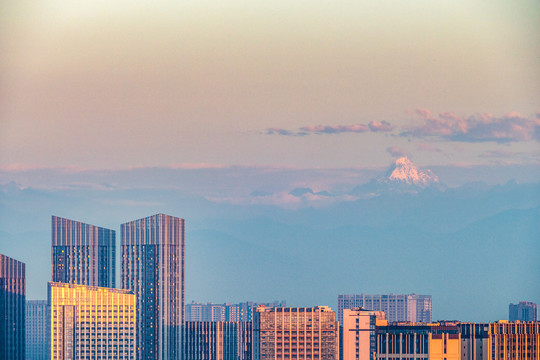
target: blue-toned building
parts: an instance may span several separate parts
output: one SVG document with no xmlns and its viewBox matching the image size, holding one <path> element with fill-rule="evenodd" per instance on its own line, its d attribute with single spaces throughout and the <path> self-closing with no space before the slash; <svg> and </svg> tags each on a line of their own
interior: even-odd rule
<svg viewBox="0 0 540 360">
<path fill-rule="evenodd" d="M 0 254 L 0 359 L 5 360 L 25 360 L 25 264 L 21 262 L 4 255 Z"/>
<path fill-rule="evenodd" d="M 158 214 L 149 217 L 121 224 L 121 254 L 122 258 L 121 277 L 121 285 L 123 289 L 129 289 L 137 296 L 137 332 L 138 360 L 176 360 L 180 358 L 181 346 L 181 326 L 184 320 L 184 220 L 180 218 L 162 214 Z"/>
<path fill-rule="evenodd" d="M 538 306 L 536 303 L 530 302 L 521 301 L 517 304 L 512 304 L 514 303 L 509 304 L 509 321 L 515 321 L 517 320 L 522 321 L 538 321 Z"/>
<path fill-rule="evenodd" d="M 108 229 L 88 224 L 55 216 L 52 216 L 52 281 L 55 282 L 115 288 L 115 266 L 116 254 L 115 231 Z"/>
<path fill-rule="evenodd" d="M 26 303 L 26 324 L 25 328 L 26 336 L 26 360 L 47 360 L 47 354 L 47 300 L 28 300 Z"/>
<path fill-rule="evenodd" d="M 183 350 L 183 360 L 252 360 L 252 322 L 204 321 L 185 321 L 183 327 Z"/>
</svg>

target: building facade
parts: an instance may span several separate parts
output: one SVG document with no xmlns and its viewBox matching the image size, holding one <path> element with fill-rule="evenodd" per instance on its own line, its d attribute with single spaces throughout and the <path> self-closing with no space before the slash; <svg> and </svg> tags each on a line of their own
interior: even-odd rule
<svg viewBox="0 0 540 360">
<path fill-rule="evenodd" d="M 138 356 L 139 360 L 176 360 L 180 358 L 181 338 L 181 328 L 184 318 L 184 220 L 179 218 L 162 214 L 159 214 L 127 223 L 121 225 L 121 254 L 122 258 L 121 277 L 121 288 L 133 291 L 137 299 L 137 326 Z"/>
<path fill-rule="evenodd" d="M 338 295 L 338 302 L 337 319 L 342 325 L 343 321 L 343 310 L 362 307 L 367 310 L 378 311 L 384 311 L 387 321 L 392 322 L 404 321 L 429 323 L 432 319 L 432 295 L 402 294 L 375 295 L 361 294 L 358 295 Z"/>
<path fill-rule="evenodd" d="M 135 295 L 126 290 L 63 283 L 49 282 L 48 287 L 48 307 L 47 311 L 48 337 L 49 360 L 136 360 L 136 306 Z"/>
<path fill-rule="evenodd" d="M 340 351 L 342 360 L 372 360 L 377 351 L 376 342 L 376 330 L 377 320 L 385 320 L 384 312 L 364 310 L 363 308 L 354 308 L 352 309 L 344 309 L 343 314 L 343 323 L 340 329 L 341 339 L 341 349 Z"/>
<path fill-rule="evenodd" d="M 489 328 L 488 333 L 488 356 L 486 360 L 506 360 L 510 359 L 529 360 L 540 360 L 540 322 L 522 322 L 518 321 L 514 322 L 501 321 L 487 324 Z"/>
<path fill-rule="evenodd" d="M 116 254 L 115 231 L 92 225 L 55 216 L 52 216 L 52 281 L 57 282 L 95 286 L 114 288 L 116 271 L 115 266 Z"/>
<path fill-rule="evenodd" d="M 451 322 L 431 324 L 398 323 L 382 326 L 377 326 L 377 359 L 394 360 L 415 360 L 419 359 L 442 360 L 540 360 L 540 322 L 523 322 L 519 321 L 511 322 L 502 320 L 494 323 L 467 323 Z"/>
<path fill-rule="evenodd" d="M 311 308 L 272 308 L 260 307 L 256 309 L 253 324 L 253 360 L 287 360 L 298 359 L 321 360 L 339 360 L 339 327 L 335 319 L 335 313 L 327 306 L 318 306 Z"/>
<path fill-rule="evenodd" d="M 25 327 L 26 331 L 26 360 L 47 360 L 47 320 L 47 300 L 30 300 L 26 302 L 26 323 Z"/>
<path fill-rule="evenodd" d="M 205 304 L 194 302 L 185 305 L 185 321 L 231 321 L 235 322 L 242 321 L 253 321 L 253 313 L 258 306 L 273 307 L 286 307 L 286 300 L 270 302 L 268 303 L 257 303 L 249 301 L 236 304 L 224 303 L 226 304 L 217 304 L 209 303 Z"/>
<path fill-rule="evenodd" d="M 539 321 L 538 314 L 538 304 L 531 302 L 524 302 L 520 301 L 518 304 L 512 304 L 514 303 L 509 304 L 509 321 L 517 321 L 515 320 L 524 321 Z"/>
<path fill-rule="evenodd" d="M 21 262 L 4 255 L 0 254 L 0 359 L 5 360 L 24 360 L 25 356 L 25 283 L 25 264 Z"/>
<path fill-rule="evenodd" d="M 392 324 L 377 327 L 377 348 L 376 359 L 381 360 L 394 360 L 398 359 L 405 360 L 461 360 L 461 344 L 460 329 L 458 325 L 454 323 L 444 324 L 426 324 L 405 323 L 401 324 Z"/>
<path fill-rule="evenodd" d="M 460 325 L 461 339 L 461 360 L 487 360 L 491 359 L 489 346 L 490 330 L 489 324 L 483 323 L 461 323 Z"/>
<path fill-rule="evenodd" d="M 212 322 L 186 321 L 183 326 L 182 347 L 182 360 L 252 360 L 252 322 Z"/>
</svg>

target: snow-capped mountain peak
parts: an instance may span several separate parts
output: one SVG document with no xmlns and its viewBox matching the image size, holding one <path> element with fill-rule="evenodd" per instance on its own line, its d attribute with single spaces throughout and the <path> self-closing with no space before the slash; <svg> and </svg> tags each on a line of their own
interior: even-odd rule
<svg viewBox="0 0 540 360">
<path fill-rule="evenodd" d="M 406 157 L 397 158 L 395 162 L 389 169 L 385 178 L 381 179 L 383 182 L 398 183 L 403 183 L 411 185 L 423 186 L 427 186 L 434 183 L 438 183 L 439 181 L 438 177 L 429 170 L 424 171 L 419 169 L 411 160 Z"/>
</svg>

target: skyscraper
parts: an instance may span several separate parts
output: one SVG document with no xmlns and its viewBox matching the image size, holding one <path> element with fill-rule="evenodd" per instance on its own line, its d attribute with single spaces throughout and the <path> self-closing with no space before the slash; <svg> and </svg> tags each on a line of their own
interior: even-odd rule
<svg viewBox="0 0 540 360">
<path fill-rule="evenodd" d="M 361 294 L 359 295 L 338 295 L 338 304 L 337 319 L 342 325 L 343 321 L 343 310 L 358 307 L 363 307 L 367 310 L 380 311 L 384 311 L 387 320 L 391 322 L 401 321 L 422 322 L 428 323 L 431 322 L 432 312 L 432 295 L 402 294 L 374 295 Z"/>
<path fill-rule="evenodd" d="M 48 332 L 48 348 L 50 352 L 49 360 L 134 360 L 136 352 L 136 335 L 135 328 L 136 320 L 135 295 L 128 290 L 115 289 L 72 284 L 48 282 L 48 305 L 47 322 L 49 327 Z"/>
<path fill-rule="evenodd" d="M 121 225 L 121 251 L 122 257 L 121 280 L 122 288 L 132 290 L 137 297 L 137 337 L 139 360 L 176 360 L 180 358 L 181 344 L 181 326 L 184 320 L 184 220 L 179 218 L 162 214 L 158 214 L 149 217 L 126 223 Z"/>
<path fill-rule="evenodd" d="M 276 360 L 299 359 L 322 360 L 339 360 L 339 326 L 335 319 L 335 313 L 327 306 L 317 306 L 312 308 L 272 308 L 258 307 L 254 315 L 253 328 L 253 360 Z"/>
<path fill-rule="evenodd" d="M 30 300 L 26 302 L 26 360 L 47 360 L 47 329 L 46 325 L 47 313 L 47 300 Z"/>
<path fill-rule="evenodd" d="M 25 264 L 21 262 L 1 254 L 0 255 L 0 359 L 5 360 L 24 360 L 25 356 Z"/>
<path fill-rule="evenodd" d="M 52 216 L 52 282 L 58 282 L 115 288 L 115 231 L 55 216 Z"/>
<path fill-rule="evenodd" d="M 509 304 L 509 320 L 512 321 L 518 320 L 523 321 L 538 321 L 538 304 L 531 302 L 525 302 L 521 301 L 517 304 L 512 304 L 514 303 Z"/>
</svg>

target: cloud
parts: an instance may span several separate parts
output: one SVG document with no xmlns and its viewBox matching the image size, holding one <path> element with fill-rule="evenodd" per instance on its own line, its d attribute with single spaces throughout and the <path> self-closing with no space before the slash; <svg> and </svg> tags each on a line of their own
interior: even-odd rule
<svg viewBox="0 0 540 360">
<path fill-rule="evenodd" d="M 478 114 L 468 117 L 460 116 L 452 112 L 443 112 L 435 116 L 429 110 L 423 109 L 417 109 L 416 113 L 421 120 L 419 124 L 404 128 L 400 135 L 421 138 L 430 137 L 453 141 L 464 142 L 490 142 L 503 143 L 535 140 L 540 142 L 540 120 L 527 118 L 516 112 L 511 112 L 500 117 L 496 117 L 489 113 Z"/>
<path fill-rule="evenodd" d="M 209 201 L 217 203 L 225 203 L 237 205 L 259 205 L 276 206 L 287 209 L 298 209 L 308 207 L 322 207 L 341 202 L 358 201 L 358 197 L 345 194 L 337 196 L 330 196 L 324 192 L 315 193 L 308 191 L 304 193 L 295 195 L 289 191 L 281 191 L 274 193 L 263 193 L 259 192 L 253 193 L 247 196 L 228 197 L 210 196 L 204 197 Z"/>
<path fill-rule="evenodd" d="M 395 146 L 391 146 L 393 147 L 388 147 L 386 150 L 388 153 L 394 157 L 400 157 L 407 156 L 406 152 L 403 150 Z"/>
<path fill-rule="evenodd" d="M 388 132 L 393 130 L 394 128 L 390 123 L 385 121 L 380 122 L 373 120 L 375 121 L 371 121 L 368 125 L 370 130 L 374 132 Z"/>
<path fill-rule="evenodd" d="M 279 128 L 270 128 L 266 129 L 265 134 L 270 135 L 295 136 L 304 136 L 314 134 L 320 135 L 327 134 L 357 133 L 372 132 L 388 132 L 393 130 L 395 128 L 389 122 L 383 121 L 372 121 L 367 125 L 363 124 L 343 125 L 312 125 L 301 127 L 296 130 L 291 130 Z"/>
<path fill-rule="evenodd" d="M 361 124 L 356 124 L 354 125 L 339 125 L 331 126 L 333 125 L 328 125 L 308 126 L 300 128 L 300 130 L 307 133 L 324 134 L 328 134 L 351 133 L 361 133 L 369 131 L 369 127 L 365 125 Z"/>
<path fill-rule="evenodd" d="M 294 132 L 289 130 L 278 128 L 269 128 L 267 129 L 266 130 L 266 134 L 269 135 L 274 135 L 293 136 L 303 136 L 308 135 L 307 133 L 303 132 Z"/>
</svg>

